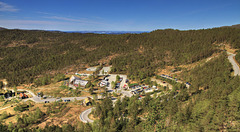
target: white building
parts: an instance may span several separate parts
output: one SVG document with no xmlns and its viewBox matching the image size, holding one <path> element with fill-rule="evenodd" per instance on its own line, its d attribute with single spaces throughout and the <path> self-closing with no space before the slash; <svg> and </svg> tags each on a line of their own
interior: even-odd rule
<svg viewBox="0 0 240 132">
<path fill-rule="evenodd" d="M 79 78 L 75 76 L 72 76 L 69 81 L 69 83 L 75 86 L 80 86 L 78 85 L 85 87 L 87 85 L 88 81 L 84 80 L 82 80 Z"/>
</svg>

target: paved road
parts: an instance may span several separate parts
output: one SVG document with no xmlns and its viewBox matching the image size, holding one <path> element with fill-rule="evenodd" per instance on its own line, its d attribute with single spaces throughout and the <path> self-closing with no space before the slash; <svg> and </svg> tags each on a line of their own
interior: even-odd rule
<svg viewBox="0 0 240 132">
<path fill-rule="evenodd" d="M 127 91 L 123 90 L 123 87 L 127 78 L 127 75 L 111 74 L 109 75 L 111 76 L 106 77 L 110 80 L 108 82 L 110 83 L 108 87 L 107 86 L 108 90 L 109 90 L 113 92 L 116 89 L 112 89 L 111 82 L 116 80 L 116 76 L 118 75 L 123 78 L 123 79 L 120 84 L 120 87 L 116 90 L 119 92 L 123 94 L 122 99 L 124 96 L 131 97 L 132 95 L 130 91 Z M 92 108 L 88 109 L 82 112 L 79 117 L 82 122 L 87 123 L 87 122 L 91 123 L 94 121 L 90 119 L 89 120 L 88 116 L 91 112 Z M 114 105 L 114 101 L 115 103 L 117 99 L 113 99 L 115 98 L 112 99 Z"/>
<path fill-rule="evenodd" d="M 36 96 L 34 93 L 29 90 L 23 89 L 16 89 L 19 91 L 27 91 L 30 95 L 31 93 L 32 97 L 27 99 L 22 100 L 24 101 L 31 100 L 35 102 L 36 103 L 44 103 L 46 101 L 53 102 L 58 101 L 62 99 L 63 100 L 69 100 L 74 101 L 75 99 L 78 100 L 82 100 L 88 97 L 67 97 L 57 98 L 59 99 L 55 98 L 51 98 L 41 99 L 41 97 Z M 8 89 L 8 90 L 12 90 L 13 91 L 12 89 Z"/>
<path fill-rule="evenodd" d="M 237 63 L 234 58 L 234 56 L 237 54 L 234 54 L 227 52 L 228 54 L 228 58 L 230 62 L 233 66 L 234 74 L 234 76 L 238 76 L 236 75 L 240 76 L 240 69 Z"/>
<path fill-rule="evenodd" d="M 87 122 L 91 123 L 94 121 L 90 119 L 89 119 L 88 115 L 89 115 L 94 107 L 89 109 L 88 109 L 82 112 L 79 117 L 82 122 L 87 123 Z"/>
<path fill-rule="evenodd" d="M 46 101 L 53 102 L 58 101 L 62 99 L 63 100 L 68 100 L 72 101 L 77 100 L 82 100 L 88 97 L 67 97 L 57 98 L 59 99 L 55 98 L 51 98 L 41 99 L 41 97 L 40 97 L 34 96 L 36 97 L 28 98 L 37 103 L 44 103 Z"/>
</svg>

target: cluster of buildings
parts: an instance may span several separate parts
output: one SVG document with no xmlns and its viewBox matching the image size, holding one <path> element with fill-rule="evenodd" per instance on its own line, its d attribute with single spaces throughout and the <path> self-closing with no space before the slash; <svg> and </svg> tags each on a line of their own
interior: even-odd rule
<svg viewBox="0 0 240 132">
<path fill-rule="evenodd" d="M 16 93 L 11 90 L 9 91 L 7 91 L 3 93 L 0 93 L 0 96 L 4 96 L 2 97 L 7 98 L 14 97 L 16 94 Z M 17 92 L 17 98 L 18 97 L 20 98 L 18 99 L 23 99 L 28 98 L 28 95 L 25 94 L 25 91 L 21 91 L 23 92 Z"/>
</svg>

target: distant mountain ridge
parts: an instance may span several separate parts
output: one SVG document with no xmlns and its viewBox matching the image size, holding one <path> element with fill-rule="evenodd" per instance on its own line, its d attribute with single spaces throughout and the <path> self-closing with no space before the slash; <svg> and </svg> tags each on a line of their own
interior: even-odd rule
<svg viewBox="0 0 240 132">
<path fill-rule="evenodd" d="M 85 34 L 87 33 L 102 34 L 137 34 L 144 33 L 148 33 L 151 31 L 67 31 L 51 30 L 39 30 L 33 29 L 30 31 L 46 31 L 58 33 L 62 32 L 65 33 L 81 33 Z M 0 27 L 0 30 L 4 30 L 8 28 Z M 24 29 L 17 29 L 20 30 L 26 30 Z M 12 30 L 14 29 L 10 29 L 8 30 Z"/>
<path fill-rule="evenodd" d="M 227 27 L 240 29 L 240 24 L 235 24 L 237 25 L 228 26 L 224 26 L 222 27 Z"/>
<path fill-rule="evenodd" d="M 148 33 L 152 31 L 67 31 L 51 30 L 45 30 L 31 29 L 31 31 L 47 31 L 59 33 L 61 32 L 68 33 L 81 33 L 86 34 L 86 33 L 101 34 L 135 34 Z M 226 26 L 222 26 L 223 28 L 227 27 L 240 29 L 240 24 L 235 24 L 237 25 Z M 8 28 L 0 27 L 0 30 L 4 30 Z M 27 30 L 25 29 L 18 29 L 21 30 Z"/>
<path fill-rule="evenodd" d="M 62 32 L 73 33 L 87 33 L 102 34 L 137 34 L 144 33 L 148 33 L 151 31 L 64 31 Z"/>
</svg>

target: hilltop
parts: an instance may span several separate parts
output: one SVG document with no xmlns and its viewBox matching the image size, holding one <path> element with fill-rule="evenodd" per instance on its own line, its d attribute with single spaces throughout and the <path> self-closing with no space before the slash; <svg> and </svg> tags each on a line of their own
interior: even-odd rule
<svg viewBox="0 0 240 132">
<path fill-rule="evenodd" d="M 240 24 L 235 24 L 237 25 L 228 26 L 224 26 L 222 27 L 227 27 L 240 29 Z"/>
</svg>

